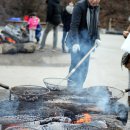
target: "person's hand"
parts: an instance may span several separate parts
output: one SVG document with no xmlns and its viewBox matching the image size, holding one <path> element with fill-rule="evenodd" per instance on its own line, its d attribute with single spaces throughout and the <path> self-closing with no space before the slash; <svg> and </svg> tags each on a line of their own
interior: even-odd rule
<svg viewBox="0 0 130 130">
<path fill-rule="evenodd" d="M 95 43 L 98 47 L 102 42 L 100 39 L 96 39 L 95 42 Z"/>
<path fill-rule="evenodd" d="M 74 44 L 72 47 L 72 52 L 75 53 L 79 52 L 80 51 L 80 47 L 79 44 Z"/>
<path fill-rule="evenodd" d="M 123 31 L 123 36 L 126 38 L 128 36 L 129 32 L 127 31 Z"/>
</svg>

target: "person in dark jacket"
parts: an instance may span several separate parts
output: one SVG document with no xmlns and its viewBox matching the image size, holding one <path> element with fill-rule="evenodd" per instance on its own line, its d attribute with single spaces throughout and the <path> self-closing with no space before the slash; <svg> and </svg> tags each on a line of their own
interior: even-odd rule
<svg viewBox="0 0 130 130">
<path fill-rule="evenodd" d="M 65 7 L 63 8 L 62 15 L 63 30 L 62 43 L 62 50 L 65 54 L 67 51 L 65 48 L 65 42 L 67 35 L 68 31 L 70 30 L 70 26 L 72 14 L 74 6 L 74 2 L 72 0 L 68 0 Z"/>
<path fill-rule="evenodd" d="M 44 49 L 45 45 L 45 43 L 48 33 L 53 29 L 54 32 L 53 37 L 53 50 L 55 50 L 57 46 L 57 42 L 58 38 L 57 40 L 58 30 L 58 26 L 61 22 L 61 12 L 60 1 L 58 0 L 47 0 L 47 18 L 46 20 L 47 24 L 42 38 L 41 45 L 40 49 Z"/>
<path fill-rule="evenodd" d="M 66 40 L 66 44 L 70 51 L 71 55 L 71 63 L 69 71 L 70 72 L 79 62 L 89 51 L 94 45 L 95 41 L 101 41 L 96 39 L 100 39 L 99 36 L 98 28 L 99 18 L 99 6 L 100 0 L 81 0 L 79 1 L 78 1 L 74 8 L 72 15 L 72 19 L 69 33 Z M 73 85 L 73 87 L 82 88 L 87 75 L 89 63 L 89 55 L 85 60 L 78 68 L 69 78 L 69 81 L 73 81 L 75 85 Z M 68 82 L 68 86 L 72 86 L 70 82 Z"/>
</svg>

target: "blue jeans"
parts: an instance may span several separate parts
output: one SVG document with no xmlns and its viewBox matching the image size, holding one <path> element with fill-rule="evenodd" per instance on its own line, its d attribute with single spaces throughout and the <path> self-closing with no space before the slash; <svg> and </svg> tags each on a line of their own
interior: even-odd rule
<svg viewBox="0 0 130 130">
<path fill-rule="evenodd" d="M 71 64 L 69 69 L 69 73 L 72 70 L 89 51 L 93 46 L 94 45 L 95 37 L 92 39 L 90 37 L 87 30 L 85 29 L 81 31 L 80 31 L 78 35 L 78 43 L 80 46 L 80 51 L 76 53 L 74 53 L 72 52 L 72 48 L 74 41 L 72 44 L 72 41 L 76 39 L 75 35 L 71 33 L 68 35 L 67 40 L 67 45 L 70 50 L 71 54 Z M 70 81 L 71 79 L 74 83 L 74 84 L 68 81 L 68 87 L 81 88 L 82 88 L 88 72 L 89 62 L 90 56 L 88 56 L 84 61 L 77 69 L 69 78 Z"/>
<path fill-rule="evenodd" d="M 68 81 L 68 87 L 81 88 L 83 87 L 84 82 L 86 79 L 87 74 L 88 72 L 89 62 L 90 56 L 88 56 L 84 61 L 77 69 L 69 78 L 69 80 L 73 81 L 74 82 L 73 86 L 70 81 L 70 84 Z M 71 50 L 71 65 L 69 71 L 70 72 L 80 61 L 88 52 L 92 47 L 92 45 L 90 44 L 85 43 L 87 44 L 82 43 L 84 44 L 80 44 L 80 46 L 81 50 L 79 52 L 75 53 L 74 54 Z"/>
</svg>

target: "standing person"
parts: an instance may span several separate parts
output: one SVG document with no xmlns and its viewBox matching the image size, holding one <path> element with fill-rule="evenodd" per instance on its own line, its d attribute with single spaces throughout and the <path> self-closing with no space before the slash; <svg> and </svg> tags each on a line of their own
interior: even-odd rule
<svg viewBox="0 0 130 130">
<path fill-rule="evenodd" d="M 28 21 L 29 37 L 29 40 L 33 42 L 37 41 L 36 40 L 35 37 L 35 33 L 38 23 L 39 25 L 40 20 L 36 15 L 36 13 L 32 13 Z"/>
<path fill-rule="evenodd" d="M 54 33 L 53 31 L 53 50 L 54 52 L 57 47 L 57 43 L 58 39 L 57 40 L 58 36 L 58 26 L 61 22 L 61 14 L 60 1 L 58 0 L 48 0 L 46 1 L 47 3 L 47 18 L 46 20 L 47 24 L 44 32 L 43 35 L 42 39 L 41 44 L 40 50 L 44 50 L 46 39 L 49 32 L 53 29 Z"/>
<path fill-rule="evenodd" d="M 95 40 L 99 39 L 98 23 L 99 23 L 98 19 L 99 15 L 99 6 L 100 0 L 80 0 L 82 1 L 78 1 L 74 8 L 72 15 L 72 19 L 69 33 L 67 39 L 66 43 L 70 51 L 71 55 L 71 63 L 69 71 L 71 71 L 86 54 L 90 49 L 94 46 Z M 76 84 L 72 87 L 82 88 L 82 87 L 87 75 L 89 63 L 89 57 L 88 57 L 69 78 L 71 80 Z M 72 86 L 69 82 L 68 85 L 68 86 Z"/>
<path fill-rule="evenodd" d="M 130 60 L 129 58 L 128 64 L 125 65 L 125 66 L 128 70 L 129 79 L 127 80 L 129 80 L 128 83 L 128 87 L 130 90 Z M 130 24 L 128 28 L 126 29 L 128 30 L 123 31 L 123 34 L 124 38 L 128 38 L 127 37 L 130 32 Z M 128 94 L 128 104 L 130 108 L 130 91 Z M 129 57 L 130 59 L 130 54 Z"/>
<path fill-rule="evenodd" d="M 124 38 L 128 38 L 127 37 L 130 32 L 130 24 L 127 29 L 128 30 L 123 31 L 123 34 Z"/>
<path fill-rule="evenodd" d="M 38 44 L 39 44 L 41 34 L 42 28 L 43 27 L 39 24 L 38 23 L 35 33 L 35 37 Z"/>
<path fill-rule="evenodd" d="M 69 1 L 65 1 L 67 2 L 65 7 L 63 8 L 62 15 L 63 30 L 62 43 L 62 52 L 66 53 L 65 46 L 65 41 L 67 34 L 70 29 L 70 26 L 72 14 L 74 6 L 74 2 L 71 0 L 67 0 Z"/>
</svg>

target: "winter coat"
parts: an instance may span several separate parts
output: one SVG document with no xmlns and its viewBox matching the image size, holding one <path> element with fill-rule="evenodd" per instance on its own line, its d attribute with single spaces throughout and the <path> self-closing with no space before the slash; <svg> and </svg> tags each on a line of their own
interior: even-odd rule
<svg viewBox="0 0 130 130">
<path fill-rule="evenodd" d="M 39 24 L 39 18 L 35 16 L 34 18 L 34 16 L 30 18 L 29 19 L 28 21 L 29 29 L 36 29 L 38 24 Z"/>
<path fill-rule="evenodd" d="M 47 3 L 47 17 L 46 22 L 48 22 L 52 24 L 57 26 L 58 25 L 61 23 L 61 9 L 59 0 L 48 0 Z"/>
<path fill-rule="evenodd" d="M 71 20 L 72 14 L 73 6 L 67 5 L 69 6 L 65 6 L 67 7 L 63 9 L 62 14 L 62 19 L 63 27 L 63 31 L 64 31 L 68 32 L 70 29 Z"/>
<path fill-rule="evenodd" d="M 81 44 L 82 43 L 81 40 L 81 38 L 83 42 L 84 40 L 84 43 L 88 43 L 86 42 L 92 38 L 89 37 L 87 23 L 87 17 L 86 19 L 87 14 L 87 10 L 89 6 L 90 7 L 87 0 L 81 0 L 78 2 L 77 3 L 74 8 L 72 16 L 72 20 L 71 22 L 69 34 L 67 38 L 67 45 L 70 49 L 71 48 L 73 44 L 77 43 Z M 100 36 L 95 36 L 95 39 L 99 37 Z M 95 8 L 100 8 L 98 7 L 92 7 Z"/>
<path fill-rule="evenodd" d="M 38 23 L 36 30 L 35 29 L 35 34 L 36 38 L 40 38 L 42 29 L 42 26 L 39 24 Z"/>
</svg>

